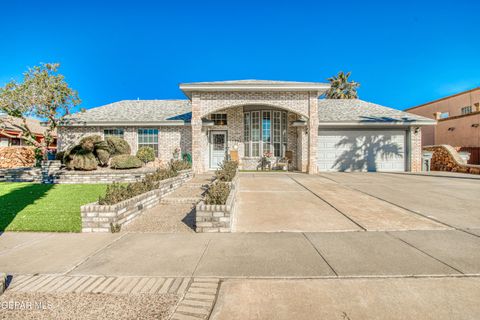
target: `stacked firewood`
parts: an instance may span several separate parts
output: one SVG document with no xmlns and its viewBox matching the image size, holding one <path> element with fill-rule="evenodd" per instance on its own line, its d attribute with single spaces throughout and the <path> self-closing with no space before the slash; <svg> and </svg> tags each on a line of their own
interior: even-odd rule
<svg viewBox="0 0 480 320">
<path fill-rule="evenodd" d="M 21 146 L 12 146 L 8 147 L 0 147 L 0 168 L 5 169 L 23 167 L 32 167 L 35 163 L 35 155 L 33 147 Z"/>
</svg>

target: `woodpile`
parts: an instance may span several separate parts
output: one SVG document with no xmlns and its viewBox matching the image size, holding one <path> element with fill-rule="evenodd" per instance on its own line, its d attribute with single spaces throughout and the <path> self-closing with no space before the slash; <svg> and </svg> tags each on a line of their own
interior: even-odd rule
<svg viewBox="0 0 480 320">
<path fill-rule="evenodd" d="M 35 163 L 35 155 L 33 147 L 19 146 L 12 146 L 8 147 L 0 147 L 0 169 L 6 169 L 24 167 L 32 167 Z"/>
<path fill-rule="evenodd" d="M 465 163 L 461 158 L 457 151 L 452 147 L 448 145 L 437 145 L 433 146 L 424 146 L 422 150 L 434 152 L 431 161 L 431 171 L 448 171 L 455 172 L 476 174 L 480 174 L 480 165 L 470 165 Z"/>
</svg>

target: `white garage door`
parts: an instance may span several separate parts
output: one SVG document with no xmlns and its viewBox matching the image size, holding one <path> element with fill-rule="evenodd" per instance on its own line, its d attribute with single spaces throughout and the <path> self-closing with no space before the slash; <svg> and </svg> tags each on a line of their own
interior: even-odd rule
<svg viewBox="0 0 480 320">
<path fill-rule="evenodd" d="M 318 170 L 321 171 L 405 171 L 406 154 L 405 151 L 405 142 L 406 132 L 402 130 L 370 130 L 360 129 L 358 130 L 340 130 L 336 131 L 324 130 L 319 131 L 317 154 Z"/>
</svg>

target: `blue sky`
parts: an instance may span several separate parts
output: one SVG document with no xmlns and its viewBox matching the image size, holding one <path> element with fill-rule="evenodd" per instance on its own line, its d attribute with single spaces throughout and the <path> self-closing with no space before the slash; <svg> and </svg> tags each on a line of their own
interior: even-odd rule
<svg viewBox="0 0 480 320">
<path fill-rule="evenodd" d="M 124 99 L 167 99 L 184 98 L 177 83 L 186 82 L 241 79 L 261 79 L 311 81 L 322 81 L 341 70 L 352 71 L 352 79 L 361 83 L 360 98 L 396 108 L 401 109 L 480 85 L 480 1 L 341 1 L 249 1 L 171 1 L 167 2 L 138 0 L 128 2 L 46 1 L 9 1 L 1 4 L 0 19 L 0 86 L 13 78 L 17 79 L 26 68 L 42 62 L 61 62 L 61 70 L 72 87 L 79 91 L 83 108 L 89 108 Z"/>
</svg>

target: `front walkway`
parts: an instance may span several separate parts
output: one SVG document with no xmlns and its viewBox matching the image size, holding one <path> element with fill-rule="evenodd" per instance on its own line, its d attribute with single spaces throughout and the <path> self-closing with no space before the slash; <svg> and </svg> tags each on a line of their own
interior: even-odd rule
<svg viewBox="0 0 480 320">
<path fill-rule="evenodd" d="M 240 173 L 240 191 L 238 197 L 238 207 L 233 228 L 235 232 L 277 232 L 281 231 L 296 232 L 355 231 L 388 231 L 411 230 L 441 230 L 449 227 L 424 217 L 415 214 L 398 206 L 386 202 L 320 176 L 290 173 Z"/>
</svg>

